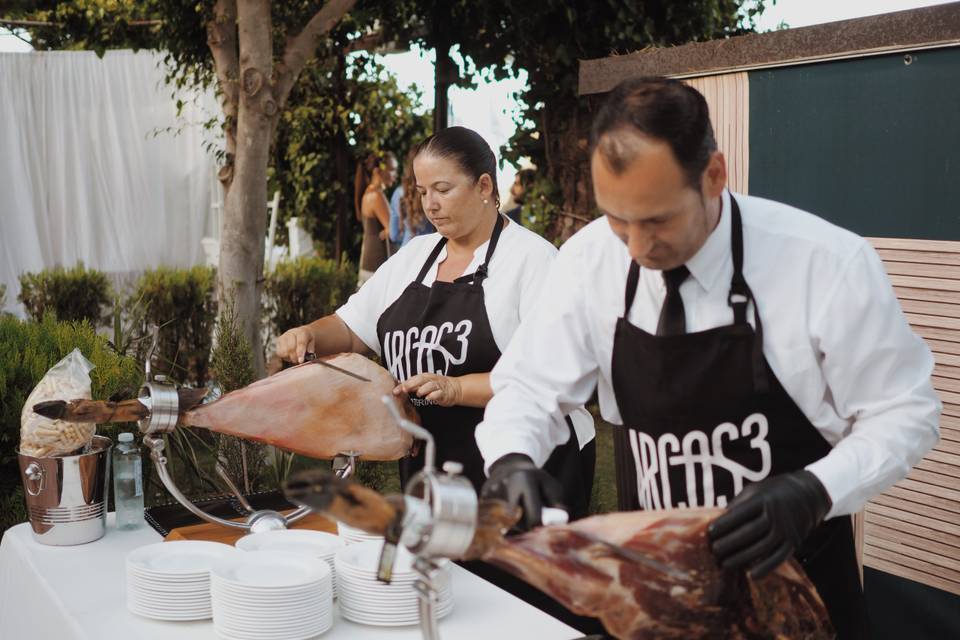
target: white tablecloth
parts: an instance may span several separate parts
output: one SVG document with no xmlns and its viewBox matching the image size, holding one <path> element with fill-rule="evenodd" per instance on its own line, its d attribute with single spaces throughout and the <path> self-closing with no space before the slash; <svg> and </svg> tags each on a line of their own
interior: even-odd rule
<svg viewBox="0 0 960 640">
<path fill-rule="evenodd" d="M 160 622 L 139 617 L 127 611 L 125 599 L 125 555 L 134 548 L 160 541 L 161 537 L 147 525 L 133 531 L 116 531 L 110 513 L 107 534 L 97 542 L 71 547 L 56 547 L 41 545 L 33 540 L 29 525 L 25 523 L 7 530 L 0 544 L 0 636 L 5 640 L 67 640 L 78 639 L 101 640 L 212 640 L 216 638 L 212 621 L 182 622 Z M 452 566 L 455 605 L 452 613 L 438 624 L 443 640 L 496 639 L 570 640 L 582 634 L 458 566 Z M 324 640 L 418 640 L 422 637 L 420 627 L 380 628 L 359 625 L 342 619 L 337 615 L 332 629 L 320 637 Z"/>
</svg>

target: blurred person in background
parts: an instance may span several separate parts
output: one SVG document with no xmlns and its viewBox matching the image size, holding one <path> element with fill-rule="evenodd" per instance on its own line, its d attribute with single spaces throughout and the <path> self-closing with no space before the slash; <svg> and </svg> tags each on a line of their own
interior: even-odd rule
<svg viewBox="0 0 960 640">
<path fill-rule="evenodd" d="M 515 206 L 505 211 L 505 215 L 513 221 L 519 224 L 523 225 L 522 215 L 522 208 L 525 203 L 527 194 L 535 179 L 536 173 L 533 168 L 523 168 L 517 172 L 514 182 L 510 189 L 510 194 Z"/>
<path fill-rule="evenodd" d="M 396 182 L 397 162 L 393 153 L 388 152 L 382 155 L 371 155 L 362 163 L 358 163 L 355 178 L 355 209 L 358 220 L 362 223 L 363 230 L 358 281 L 358 287 L 364 283 L 389 256 L 391 251 L 388 235 L 390 223 L 390 208 L 384 192 Z"/>
<path fill-rule="evenodd" d="M 404 246 L 414 237 L 432 233 L 436 230 L 424 214 L 419 195 L 416 189 L 416 180 L 413 168 L 413 161 L 416 155 L 416 148 L 409 151 L 406 157 L 400 184 L 391 196 L 390 205 L 390 240 L 398 248 Z"/>
</svg>

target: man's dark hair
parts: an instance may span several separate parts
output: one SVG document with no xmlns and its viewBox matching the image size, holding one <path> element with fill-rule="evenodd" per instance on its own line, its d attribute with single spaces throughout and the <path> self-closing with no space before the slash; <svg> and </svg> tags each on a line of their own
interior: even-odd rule
<svg viewBox="0 0 960 640">
<path fill-rule="evenodd" d="M 621 82 L 607 97 L 594 120 L 591 135 L 591 152 L 598 151 L 616 174 L 621 174 L 635 157 L 636 147 L 617 138 L 620 132 L 637 134 L 668 143 L 690 186 L 699 192 L 702 176 L 711 155 L 717 148 L 706 102 L 703 96 L 695 89 L 677 80 L 658 77 L 644 77 Z"/>
<path fill-rule="evenodd" d="M 489 145 L 476 131 L 460 126 L 454 126 L 442 130 L 428 137 L 416 147 L 416 155 L 427 151 L 439 158 L 448 158 L 454 161 L 463 172 L 477 180 L 485 173 L 489 175 L 493 184 L 493 198 L 499 207 L 499 195 L 496 178 L 496 161 L 495 156 Z"/>
</svg>

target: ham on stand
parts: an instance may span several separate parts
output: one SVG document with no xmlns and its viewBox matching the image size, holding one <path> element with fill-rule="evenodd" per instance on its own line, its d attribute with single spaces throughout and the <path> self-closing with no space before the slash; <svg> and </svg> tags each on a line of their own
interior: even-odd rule
<svg viewBox="0 0 960 640">
<path fill-rule="evenodd" d="M 355 452 L 366 460 L 396 460 L 410 452 L 413 436 L 400 428 L 380 399 L 385 394 L 391 394 L 396 383 L 387 370 L 359 354 L 342 354 L 334 357 L 309 361 L 253 383 L 207 404 L 198 404 L 206 394 L 206 389 L 178 389 L 179 411 L 177 426 L 205 427 L 213 431 L 269 444 L 314 458 L 329 459 L 343 452 Z M 78 422 L 126 422 L 142 420 L 150 416 L 150 408 L 139 399 L 116 402 L 81 400 L 44 402 L 34 406 L 34 411 L 49 418 Z M 396 405 L 408 420 L 419 423 L 419 419 L 407 396 L 394 399 Z"/>
<path fill-rule="evenodd" d="M 517 536 L 503 537 L 519 519 L 519 511 L 499 501 L 484 500 L 479 503 L 476 532 L 472 544 L 461 559 L 481 559 L 505 569 L 544 592 L 577 614 L 599 618 L 609 633 L 620 639 L 659 638 L 806 639 L 817 640 L 835 637 L 826 609 L 815 588 L 795 560 L 790 559 L 764 578 L 755 581 L 742 571 L 726 571 L 719 569 L 708 546 L 706 529 L 721 509 L 682 509 L 654 512 L 625 512 L 594 516 L 570 523 L 545 526 Z M 383 495 L 323 472 L 311 471 L 299 474 L 286 485 L 288 499 L 375 534 L 389 535 L 403 518 L 404 497 Z"/>
</svg>

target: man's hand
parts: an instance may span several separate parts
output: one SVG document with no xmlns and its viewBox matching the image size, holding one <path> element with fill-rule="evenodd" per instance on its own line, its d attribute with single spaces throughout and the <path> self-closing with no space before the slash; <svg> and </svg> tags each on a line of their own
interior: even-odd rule
<svg viewBox="0 0 960 640">
<path fill-rule="evenodd" d="M 428 373 L 423 373 L 411 377 L 396 386 L 393 391 L 394 395 L 414 393 L 418 396 L 441 406 L 446 407 L 461 405 L 463 395 L 461 384 L 457 378 Z"/>
<path fill-rule="evenodd" d="M 721 567 L 725 569 L 749 568 L 751 577 L 758 578 L 765 576 L 790 557 L 809 535 L 823 520 L 832 505 L 829 495 L 817 477 L 809 471 L 802 470 L 768 478 L 758 483 L 749 485 L 731 502 L 726 511 L 709 525 L 708 534 L 712 549 Z"/>
<path fill-rule="evenodd" d="M 529 530 L 541 524 L 541 512 L 544 506 L 562 506 L 562 488 L 558 481 L 549 474 L 536 466 L 528 456 L 516 452 L 502 457 L 491 465 L 489 476 L 481 491 L 481 498 L 491 498 L 503 500 L 511 505 L 520 506 L 523 510 L 523 518 L 517 526 L 523 530 Z"/>
<path fill-rule="evenodd" d="M 302 363 L 307 352 L 314 352 L 314 337 L 312 332 L 308 326 L 300 326 L 289 330 L 284 333 L 278 338 L 276 351 L 278 356 L 283 360 L 297 364 Z"/>
</svg>

